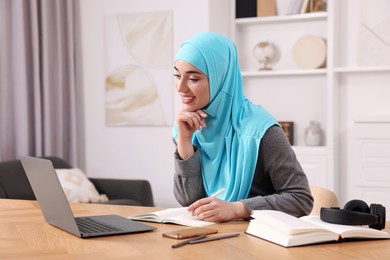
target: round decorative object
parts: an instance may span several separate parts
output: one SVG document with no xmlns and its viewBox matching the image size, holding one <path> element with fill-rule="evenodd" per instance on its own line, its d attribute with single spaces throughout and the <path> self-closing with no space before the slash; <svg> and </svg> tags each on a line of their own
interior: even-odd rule
<svg viewBox="0 0 390 260">
<path fill-rule="evenodd" d="M 257 61 L 263 66 L 258 69 L 260 70 L 272 70 L 270 69 L 272 68 L 268 67 L 268 63 L 274 58 L 275 54 L 275 48 L 273 44 L 268 42 L 258 42 L 260 43 L 256 44 L 253 50 L 253 54 Z"/>
<path fill-rule="evenodd" d="M 296 64 L 300 67 L 304 69 L 314 69 L 321 68 L 325 67 L 326 63 L 327 50 L 326 49 L 326 40 L 318 36 L 310 35 L 305 35 L 297 40 L 293 47 L 293 58 Z"/>
</svg>

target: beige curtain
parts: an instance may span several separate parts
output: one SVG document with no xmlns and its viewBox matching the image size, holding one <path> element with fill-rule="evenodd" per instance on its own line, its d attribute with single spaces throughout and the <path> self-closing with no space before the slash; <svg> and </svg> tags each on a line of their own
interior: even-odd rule
<svg viewBox="0 0 390 260">
<path fill-rule="evenodd" d="M 75 40 L 75 0 L 0 0 L 0 147 L 0 161 L 16 159 L 21 155 L 41 156 L 54 155 L 61 157 L 76 165 L 78 156 L 76 115 L 77 107 L 76 93 Z"/>
</svg>

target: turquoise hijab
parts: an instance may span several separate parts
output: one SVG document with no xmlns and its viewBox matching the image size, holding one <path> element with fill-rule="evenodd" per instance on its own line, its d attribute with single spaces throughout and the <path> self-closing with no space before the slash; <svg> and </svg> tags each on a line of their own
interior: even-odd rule
<svg viewBox="0 0 390 260">
<path fill-rule="evenodd" d="M 225 36 L 210 32 L 205 32 L 197 35 L 182 44 L 176 56 L 176 60 L 183 60 L 190 63 L 208 76 L 210 89 L 210 104 L 203 109 L 208 116 L 205 120 L 206 127 L 195 132 L 193 136 L 193 144 L 199 148 L 203 182 L 205 191 L 208 196 L 225 187 L 225 192 L 217 197 L 226 201 L 237 201 L 247 198 L 251 187 L 258 156 L 260 141 L 269 127 L 278 123 L 265 109 L 250 102 L 243 94 L 242 78 L 238 62 L 237 52 L 235 44 Z M 173 138 L 177 139 L 177 129 L 175 124 L 173 130 Z"/>
</svg>

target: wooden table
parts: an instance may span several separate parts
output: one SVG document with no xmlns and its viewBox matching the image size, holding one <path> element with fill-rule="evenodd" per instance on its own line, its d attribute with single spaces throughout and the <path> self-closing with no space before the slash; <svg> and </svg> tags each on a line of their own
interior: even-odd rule
<svg viewBox="0 0 390 260">
<path fill-rule="evenodd" d="M 134 234 L 84 239 L 76 237 L 46 223 L 42 215 L 38 205 L 35 201 L 15 200 L 0 199 L 0 259 L 109 259 L 113 258 L 136 259 L 231 259 L 239 260 L 244 259 L 312 259 L 316 260 L 325 259 L 329 260 L 344 259 L 390 259 L 390 240 L 382 240 L 336 243 L 287 248 L 282 247 L 244 233 L 248 225 L 248 221 L 235 221 L 209 226 L 218 229 L 220 234 L 239 232 L 240 236 L 233 238 L 185 246 L 174 249 L 170 246 L 180 241 L 162 237 L 163 232 L 181 229 L 185 227 L 169 224 L 146 223 L 157 227 L 157 230 L 151 232 Z M 137 207 L 89 204 L 72 204 L 73 213 L 77 216 L 107 214 L 116 214 L 126 216 L 140 214 L 155 211 L 159 208 L 145 207 Z M 387 231 L 389 231 L 390 222 L 387 222 Z"/>
</svg>

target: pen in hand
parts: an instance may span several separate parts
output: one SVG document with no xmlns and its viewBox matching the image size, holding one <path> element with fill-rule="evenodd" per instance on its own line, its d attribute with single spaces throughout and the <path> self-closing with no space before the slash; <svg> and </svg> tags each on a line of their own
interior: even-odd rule
<svg viewBox="0 0 390 260">
<path fill-rule="evenodd" d="M 219 190 L 210 196 L 208 197 L 215 197 L 224 192 L 226 190 L 223 188 Z M 191 212 L 188 212 L 184 215 L 188 215 L 192 213 Z"/>
<path fill-rule="evenodd" d="M 215 197 L 224 192 L 226 190 L 223 188 L 219 190 L 215 193 L 210 196 L 211 197 Z"/>
<path fill-rule="evenodd" d="M 218 196 L 220 194 L 226 191 L 225 190 L 223 187 L 222 189 L 221 189 L 215 193 L 208 197 L 213 198 L 214 198 Z M 191 211 L 187 211 L 184 215 L 185 216 L 192 215 L 192 212 Z"/>
</svg>

